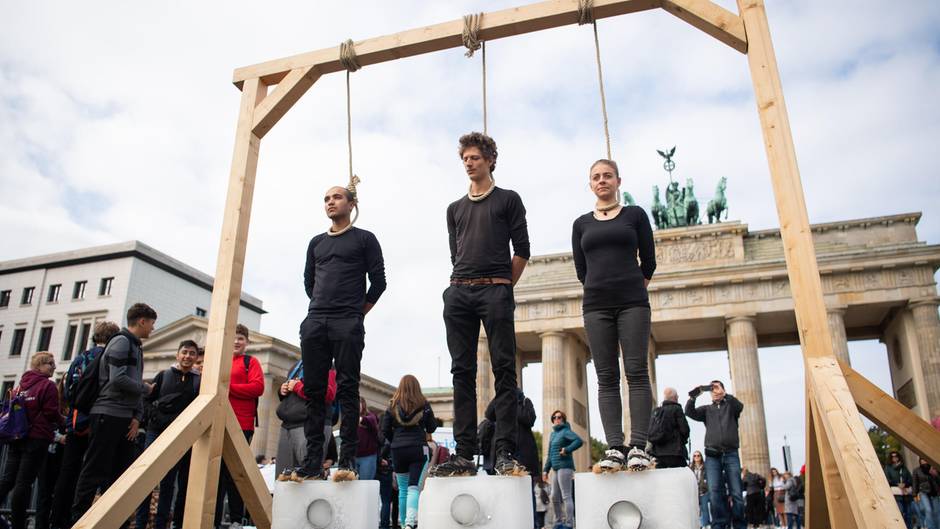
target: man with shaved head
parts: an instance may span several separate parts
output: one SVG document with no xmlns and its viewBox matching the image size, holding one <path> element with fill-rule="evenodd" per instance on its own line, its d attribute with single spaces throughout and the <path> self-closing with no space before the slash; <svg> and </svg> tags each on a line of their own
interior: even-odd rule
<svg viewBox="0 0 940 529">
<path fill-rule="evenodd" d="M 677 468 L 687 466 L 687 447 L 690 431 L 689 425 L 681 405 L 679 404 L 677 390 L 668 386 L 664 391 L 664 399 L 662 405 L 653 412 L 650 423 L 649 434 L 649 441 L 652 445 L 651 452 L 656 459 L 656 468 Z"/>
<path fill-rule="evenodd" d="M 348 187 L 331 187 L 323 197 L 324 211 L 333 224 L 327 231 L 316 236 L 309 242 L 304 273 L 304 290 L 309 299 L 308 313 L 300 327 L 304 388 L 308 416 L 304 425 L 307 442 L 306 456 L 301 467 L 285 470 L 293 481 L 323 478 L 322 466 L 326 412 L 324 402 L 330 369 L 335 363 L 337 389 L 336 396 L 343 419 L 340 432 L 341 450 L 335 480 L 356 479 L 356 458 L 358 435 L 360 364 L 364 343 L 364 317 L 375 304 L 386 287 L 384 264 L 381 248 L 375 236 L 371 232 L 352 226 L 356 219 L 350 217 L 357 206 L 356 185 L 359 179 L 354 176 Z"/>
</svg>

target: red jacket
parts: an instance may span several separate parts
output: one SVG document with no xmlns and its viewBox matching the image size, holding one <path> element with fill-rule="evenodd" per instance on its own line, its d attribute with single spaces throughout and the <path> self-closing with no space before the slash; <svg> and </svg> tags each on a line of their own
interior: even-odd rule
<svg viewBox="0 0 940 529">
<path fill-rule="evenodd" d="M 330 404 L 334 401 L 337 389 L 336 382 L 336 371 L 330 368 L 328 378 L 328 384 L 324 400 L 326 404 Z M 295 385 L 293 391 L 304 400 L 308 400 L 304 392 L 304 384 L 303 379 L 299 379 Z"/>
<path fill-rule="evenodd" d="M 253 431 L 255 418 L 257 411 L 257 400 L 264 394 L 264 375 L 259 361 L 255 357 L 250 357 L 249 367 L 246 373 L 244 355 L 238 354 L 233 357 L 232 369 L 230 379 L 229 399 L 242 431 Z"/>
<path fill-rule="evenodd" d="M 49 378 L 35 370 L 29 370 L 23 374 L 19 386 L 19 395 L 24 399 L 29 423 L 28 438 L 53 442 L 55 429 L 64 423 L 64 419 L 59 412 L 59 406 L 58 391 L 55 385 Z"/>
</svg>

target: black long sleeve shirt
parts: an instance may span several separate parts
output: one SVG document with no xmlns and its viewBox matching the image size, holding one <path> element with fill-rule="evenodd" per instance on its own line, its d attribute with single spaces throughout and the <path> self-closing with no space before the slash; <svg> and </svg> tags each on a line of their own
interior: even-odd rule
<svg viewBox="0 0 940 529">
<path fill-rule="evenodd" d="M 738 421 L 744 405 L 732 395 L 726 393 L 724 399 L 703 406 L 695 407 L 695 398 L 690 398 L 687 402 L 685 408 L 685 414 L 688 418 L 704 423 L 706 428 L 704 443 L 706 450 L 714 450 L 720 452 L 725 452 L 739 449 Z"/>
<path fill-rule="evenodd" d="M 354 227 L 339 236 L 329 236 L 325 232 L 316 236 L 309 242 L 304 273 L 304 289 L 310 300 L 308 310 L 317 314 L 339 316 L 362 315 L 365 303 L 376 303 L 386 288 L 386 282 L 383 255 L 377 239 L 371 232 Z M 369 282 L 368 292 L 365 285 L 367 275 Z"/>
<path fill-rule="evenodd" d="M 640 206 L 625 206 L 612 220 L 600 221 L 594 218 L 592 212 L 575 219 L 572 230 L 572 248 L 577 277 L 584 287 L 583 311 L 599 310 L 637 306 L 649 306 L 648 295 L 643 279 L 651 279 L 656 268 L 655 251 L 652 230 L 646 213 Z"/>
<path fill-rule="evenodd" d="M 465 196 L 449 205 L 447 209 L 447 224 L 451 257 L 453 266 L 452 279 L 499 278 L 512 279 L 511 258 L 508 245 L 511 240 L 514 255 L 529 260 L 530 252 L 526 219 L 526 210 L 517 192 L 497 188 L 485 199 L 476 203 Z"/>
</svg>

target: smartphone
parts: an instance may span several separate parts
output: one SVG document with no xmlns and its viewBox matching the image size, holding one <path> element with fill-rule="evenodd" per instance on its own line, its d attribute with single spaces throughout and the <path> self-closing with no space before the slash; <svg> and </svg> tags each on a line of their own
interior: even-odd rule
<svg viewBox="0 0 940 529">
<path fill-rule="evenodd" d="M 703 385 L 699 386 L 699 389 L 703 392 L 711 392 L 712 390 L 712 385 L 710 384 L 706 385 Z"/>
</svg>

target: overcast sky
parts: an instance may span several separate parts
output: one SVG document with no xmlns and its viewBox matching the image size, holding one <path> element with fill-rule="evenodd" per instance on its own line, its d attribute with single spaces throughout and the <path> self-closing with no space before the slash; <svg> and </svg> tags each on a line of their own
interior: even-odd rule
<svg viewBox="0 0 940 529">
<path fill-rule="evenodd" d="M 458 18 L 467 13 L 508 8 L 514 1 L 477 2 L 94 2 L 10 2 L 3 8 L 0 39 L 0 260 L 137 239 L 213 275 L 240 93 L 230 82 L 235 67 Z M 934 245 L 940 241 L 940 179 L 934 162 L 940 137 L 940 32 L 940 3 L 923 0 L 891 5 L 873 1 L 770 1 L 767 8 L 812 223 L 920 211 L 919 238 Z M 362 179 L 360 227 L 374 231 L 384 247 L 389 288 L 368 319 L 363 371 L 394 384 L 406 371 L 418 375 L 425 385 L 449 384 L 440 295 L 450 271 L 443 210 L 467 190 L 455 149 L 458 135 L 481 127 L 480 62 L 455 49 L 364 68 L 352 76 L 355 170 Z M 708 200 L 720 176 L 727 176 L 731 217 L 759 230 L 778 226 L 746 58 L 661 10 L 599 21 L 614 158 L 620 162 L 626 188 L 648 209 L 651 185 L 665 182 L 657 150 L 678 144 L 676 177 L 694 177 L 699 200 Z M 569 251 L 571 220 L 592 206 L 586 180 L 588 164 L 604 152 L 591 29 L 572 26 L 491 42 L 487 47 L 490 132 L 499 143 L 498 183 L 519 191 L 527 207 L 533 255 Z M 308 239 L 328 226 L 320 204 L 324 189 L 346 181 L 344 76 L 322 78 L 262 142 L 243 289 L 265 301 L 261 331 L 294 343 L 306 308 L 301 276 Z M 784 347 L 759 351 L 772 463 L 780 466 L 783 436 L 790 438 L 797 466 L 803 462 L 803 376 L 798 348 Z M 659 387 L 687 388 L 716 377 L 730 378 L 725 352 L 659 358 Z M 853 365 L 884 388 L 889 386 L 884 347 L 876 342 L 850 343 Z M 523 373 L 525 388 L 540 410 L 541 369 L 533 365 Z M 595 404 L 596 380 L 590 367 L 593 436 L 604 439 Z M 692 441 L 700 449 L 703 429 L 695 427 Z M 733 1 L 721 0 L 723 7 L 737 11 Z"/>
</svg>

